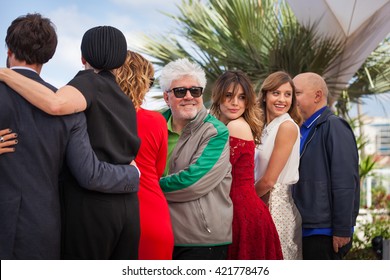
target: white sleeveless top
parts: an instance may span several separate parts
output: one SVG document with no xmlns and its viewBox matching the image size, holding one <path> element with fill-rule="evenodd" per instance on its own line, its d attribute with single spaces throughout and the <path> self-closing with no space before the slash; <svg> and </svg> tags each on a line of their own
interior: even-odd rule
<svg viewBox="0 0 390 280">
<path fill-rule="evenodd" d="M 299 178 L 299 172 L 298 170 L 300 158 L 300 132 L 299 127 L 290 116 L 288 113 L 286 113 L 274 119 L 267 125 L 265 127 L 262 134 L 261 143 L 256 147 L 255 152 L 255 182 L 257 182 L 264 174 L 267 168 L 274 146 L 275 139 L 280 125 L 281 124 L 286 121 L 290 121 L 294 123 L 297 129 L 298 133 L 297 138 L 295 142 L 291 153 L 289 157 L 287 162 L 278 178 L 277 183 L 286 184 L 290 185 L 296 183 Z"/>
<path fill-rule="evenodd" d="M 255 154 L 255 181 L 258 181 L 264 174 L 266 170 L 273 150 L 276 137 L 279 127 L 284 121 L 290 121 L 294 123 L 298 131 L 298 135 L 296 139 L 291 153 L 284 167 L 275 184 L 270 191 L 269 199 L 268 203 L 270 212 L 278 232 L 282 248 L 284 259 L 302 259 L 302 240 L 301 217 L 292 197 L 291 185 L 297 182 L 299 178 L 299 174 L 298 170 L 300 157 L 300 137 L 299 128 L 287 112 L 271 121 L 263 130 L 262 139 L 262 143 L 256 147 Z"/>
</svg>

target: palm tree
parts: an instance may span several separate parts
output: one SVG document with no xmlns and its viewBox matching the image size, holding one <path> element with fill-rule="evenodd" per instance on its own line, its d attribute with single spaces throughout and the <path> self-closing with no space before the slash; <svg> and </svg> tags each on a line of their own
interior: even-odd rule
<svg viewBox="0 0 390 280">
<path fill-rule="evenodd" d="M 349 103 L 354 103 L 361 104 L 361 97 L 366 96 L 372 96 L 375 98 L 381 98 L 381 93 L 390 93 L 390 36 L 387 36 L 371 54 L 355 74 L 351 80 L 351 83 L 345 92 L 338 98 L 337 110 L 339 114 L 348 119 Z"/>
<path fill-rule="evenodd" d="M 286 3 L 278 0 L 182 0 L 179 10 L 179 15 L 166 15 L 177 23 L 175 30 L 167 34 L 150 37 L 145 36 L 143 46 L 134 46 L 139 51 L 151 56 L 154 64 L 158 66 L 162 66 L 173 60 L 182 57 L 190 58 L 202 66 L 206 72 L 209 83 L 205 93 L 207 93 L 217 77 L 224 71 L 230 69 L 240 69 L 246 72 L 257 88 L 268 74 L 277 70 L 284 70 L 293 75 L 307 71 L 312 71 L 323 75 L 331 70 L 332 64 L 342 52 L 344 44 L 336 38 L 319 36 L 316 31 L 316 22 L 309 26 L 301 26 Z M 390 36 L 383 42 L 372 54 L 353 77 L 351 85 L 340 97 L 339 84 L 330 84 L 334 77 L 326 77 L 331 93 L 338 94 L 332 98 L 338 100 L 339 113 L 345 117 L 348 109 L 346 101 L 357 102 L 362 95 L 386 92 L 390 91 L 390 69 L 389 65 L 390 49 Z"/>
<path fill-rule="evenodd" d="M 212 0 L 206 1 L 182 0 L 179 10 L 179 15 L 167 15 L 177 23 L 177 28 L 167 36 L 166 34 L 153 37 L 144 37 L 144 46 L 138 47 L 139 51 L 151 56 L 154 64 L 158 66 L 162 66 L 171 61 L 181 57 L 188 57 L 202 66 L 206 73 L 209 83 L 206 93 L 217 77 L 224 71 L 230 69 L 240 69 L 246 72 L 254 84 L 258 88 L 266 76 L 277 70 L 284 70 L 293 75 L 307 71 L 312 71 L 321 74 L 327 70 L 343 49 L 343 43 L 335 38 L 326 38 L 319 36 L 316 32 L 315 23 L 308 27 L 301 26 L 285 2 L 272 0 Z"/>
</svg>

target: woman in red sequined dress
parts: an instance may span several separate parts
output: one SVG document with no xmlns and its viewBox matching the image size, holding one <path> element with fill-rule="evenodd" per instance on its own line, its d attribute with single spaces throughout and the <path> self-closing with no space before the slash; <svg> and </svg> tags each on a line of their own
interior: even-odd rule
<svg viewBox="0 0 390 280">
<path fill-rule="evenodd" d="M 250 81 L 242 71 L 227 71 L 218 78 L 214 86 L 212 94 L 212 104 L 210 110 L 218 119 L 227 125 L 230 135 L 230 161 L 232 165 L 232 175 L 233 179 L 230 194 L 233 204 L 233 241 L 228 250 L 228 259 L 252 260 L 257 259 L 264 259 L 268 260 L 283 259 L 281 247 L 278 234 L 268 209 L 264 203 L 257 195 L 254 186 L 254 159 L 255 145 L 259 143 L 263 124 L 260 119 L 262 113 L 256 103 L 256 95 Z"/>
</svg>

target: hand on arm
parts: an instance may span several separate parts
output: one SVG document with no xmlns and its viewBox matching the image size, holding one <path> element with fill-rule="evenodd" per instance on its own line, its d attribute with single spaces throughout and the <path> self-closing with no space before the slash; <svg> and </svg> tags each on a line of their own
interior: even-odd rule
<svg viewBox="0 0 390 280">
<path fill-rule="evenodd" d="M 255 185 L 256 191 L 259 196 L 263 196 L 272 189 L 272 187 L 276 184 L 277 180 L 285 165 L 291 153 L 296 140 L 298 136 L 298 132 L 297 128 L 294 123 L 289 121 L 285 121 L 280 125 L 276 136 L 273 150 L 266 170 L 263 176 Z"/>
<path fill-rule="evenodd" d="M 16 133 L 12 133 L 12 130 L 10 129 L 2 129 L 4 130 L 0 130 L 0 155 L 6 153 L 14 152 L 15 151 L 15 147 L 12 147 L 18 143 L 17 136 L 17 134 Z"/>
<path fill-rule="evenodd" d="M 87 106 L 86 100 L 85 99 L 81 92 L 74 87 L 66 85 L 58 90 L 56 94 L 50 89 L 44 85 L 22 75 L 13 70 L 6 68 L 0 69 L 0 81 L 4 82 L 29 102 L 43 111 L 52 115 L 64 115 L 71 114 L 85 110 Z"/>
<path fill-rule="evenodd" d="M 141 172 L 138 167 L 135 161 L 133 159 L 130 163 L 130 165 L 135 167 L 137 169 L 139 176 L 140 178 L 141 176 Z"/>
</svg>

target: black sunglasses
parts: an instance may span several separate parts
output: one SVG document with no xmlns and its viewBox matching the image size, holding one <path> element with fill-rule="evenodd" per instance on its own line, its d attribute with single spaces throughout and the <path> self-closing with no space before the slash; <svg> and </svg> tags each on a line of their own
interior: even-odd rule
<svg viewBox="0 0 390 280">
<path fill-rule="evenodd" d="M 153 86 L 155 79 L 156 78 L 153 77 L 149 78 L 150 83 L 149 81 L 149 87 L 151 88 Z"/>
<path fill-rule="evenodd" d="M 189 90 L 192 97 L 196 98 L 201 96 L 203 92 L 203 88 L 201 87 L 194 87 L 188 88 L 182 87 L 178 87 L 167 91 L 168 92 L 174 91 L 173 92 L 176 98 L 184 98 L 187 92 L 187 90 Z"/>
</svg>

